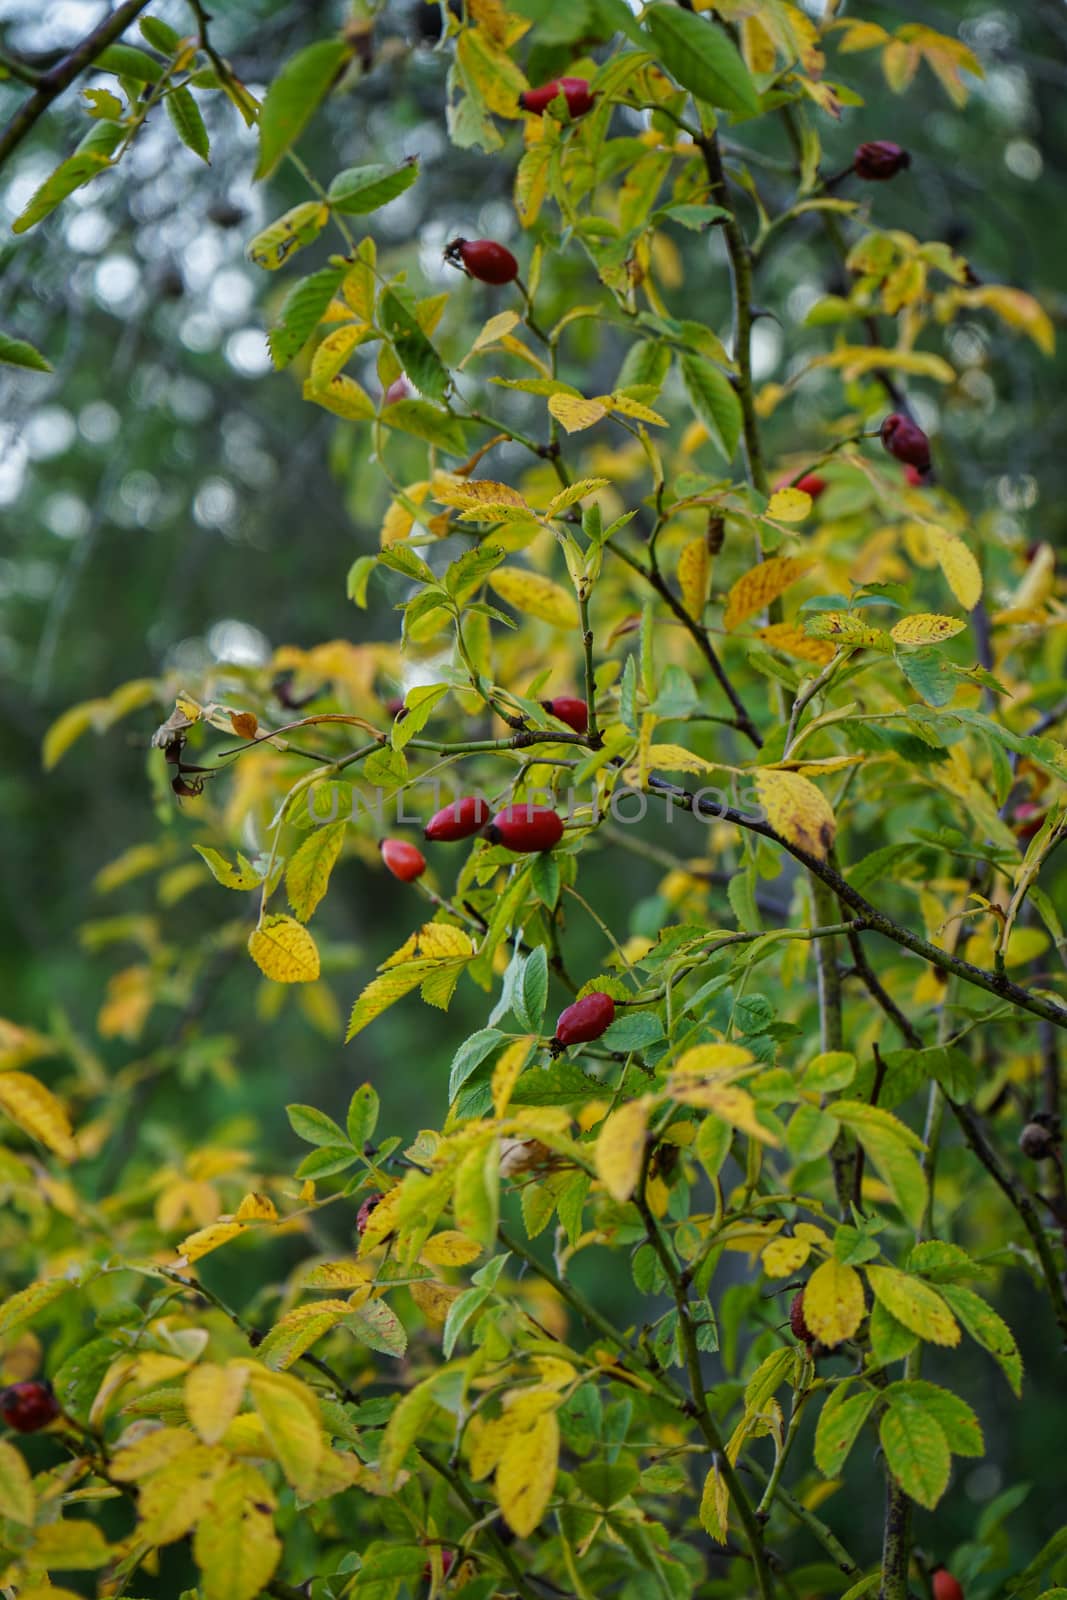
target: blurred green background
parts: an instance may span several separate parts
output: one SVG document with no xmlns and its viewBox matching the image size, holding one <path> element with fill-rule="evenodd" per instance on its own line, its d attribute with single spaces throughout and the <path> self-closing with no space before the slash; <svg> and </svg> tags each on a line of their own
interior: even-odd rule
<svg viewBox="0 0 1067 1600">
<path fill-rule="evenodd" d="M 62 1016 L 111 1071 L 130 1058 L 130 1046 L 96 1038 L 95 1021 L 116 952 L 86 950 L 78 929 L 89 918 L 155 910 L 147 881 L 98 897 L 93 876 L 131 843 L 155 839 L 159 823 L 146 768 L 153 713 L 135 715 L 106 739 L 83 738 L 52 775 L 41 774 L 41 735 L 62 709 L 132 679 L 215 660 L 262 664 L 279 644 L 396 638 L 395 613 L 380 604 L 360 612 L 345 597 L 345 573 L 356 555 L 374 549 L 387 494 L 369 454 L 369 436 L 302 402 L 293 372 L 272 373 L 263 336 L 288 280 L 256 271 L 243 253 L 251 234 L 308 193 L 292 169 L 253 189 L 254 138 L 222 99 L 206 106 L 214 150 L 210 169 L 178 145 L 166 117 L 156 116 L 117 175 L 83 189 L 24 239 L 7 235 L 8 221 L 86 127 L 76 88 L 65 95 L 0 176 L 0 328 L 36 343 L 56 367 L 51 377 L 0 369 L 0 1015 L 48 1029 Z M 822 126 L 828 171 L 844 166 L 860 139 L 892 138 L 913 152 L 911 174 L 873 196 L 877 222 L 953 243 L 983 279 L 1030 289 L 1063 324 L 1067 162 L 1067 13 L 1053 0 L 1018 8 L 952 0 L 923 8 L 923 22 L 967 41 L 987 73 L 958 112 L 925 67 L 906 97 L 889 94 L 874 53 L 839 60 L 867 103 Z M 489 1004 L 467 985 L 447 1017 L 414 1003 L 398 1006 L 347 1049 L 288 1004 L 276 1023 L 257 1015 L 258 974 L 243 960 L 222 966 L 197 1024 L 207 1047 L 235 1064 L 230 1078 L 161 1079 L 142 1133 L 145 1157 L 214 1125 L 258 1120 L 261 1146 L 284 1158 L 297 1150 L 278 1106 L 295 1098 L 341 1115 L 354 1085 L 369 1077 L 383 1097 L 383 1127 L 409 1133 L 444 1116 L 448 1062 L 461 1037 L 484 1023 Z M 344 166 L 419 155 L 421 181 L 369 222 L 386 269 L 405 268 L 422 293 L 457 286 L 440 253 L 454 234 L 499 237 L 525 255 L 509 203 L 519 132 L 496 157 L 450 147 L 444 123 L 446 55 L 433 47 L 436 8 L 395 2 L 379 20 L 371 69 L 333 96 L 299 146 L 312 170 L 327 178 Z M 944 476 L 989 540 L 1017 547 L 1063 539 L 1067 486 L 1065 356 L 1050 360 L 985 317 L 951 333 L 950 354 L 964 376 L 946 397 L 927 385 L 914 396 L 920 419 L 937 434 Z M 965 1465 L 937 1521 L 937 1553 L 966 1538 L 977 1513 L 1029 1463 L 1056 1457 L 1062 1353 L 1022 1274 L 1012 1274 L 1000 1307 L 1019 1334 L 1031 1378 L 1021 1413 L 980 1356 L 966 1354 L 992 1460 Z M 842 286 L 815 219 L 787 235 L 761 269 L 755 360 L 760 381 L 785 377 L 813 335 L 799 325 L 816 298 Z M 350 14 L 342 4 L 231 0 L 217 7 L 212 39 L 255 92 L 300 45 L 334 31 Z M 341 1007 L 412 927 L 411 903 L 354 859 L 342 865 L 321 919 L 329 939 L 362 955 L 334 984 Z M 625 873 L 590 852 L 581 887 L 619 936 L 657 927 L 659 867 L 627 859 Z M 4 46 L 41 60 L 84 34 L 101 12 L 83 0 L 2 0 Z M 680 313 L 694 292 L 712 325 L 728 328 L 728 284 L 718 235 L 679 237 L 687 288 L 667 293 Z M 772 457 L 817 445 L 840 402 L 836 378 L 806 384 L 804 407 L 786 408 L 769 424 Z M 167 939 L 196 940 L 233 906 L 208 886 L 163 911 Z M 571 346 L 577 375 L 615 375 L 622 357 L 609 327 L 588 321 Z M 1031 1551 L 1061 1518 L 1048 1484 L 1037 1486 L 1012 1522 L 1019 1551 Z M 846 1509 L 862 1560 L 873 1550 L 882 1507 L 874 1464 L 863 1495 Z M 572 919 L 565 938 L 569 966 L 578 974 L 599 970 L 606 953 L 595 926 Z M 581 1268 L 605 1306 L 626 1317 L 631 1287 L 601 1272 L 594 1252 Z M 556 314 L 593 287 L 576 253 L 555 276 Z M 870 4 L 837 8 L 893 27 L 915 18 L 908 6 Z M 182 860 L 198 827 L 170 804 L 160 809 Z M 476 284 L 463 290 L 471 327 L 503 304 Z M 164 1042 L 175 1012 L 155 1010 L 140 1053 Z M 753 135 L 772 162 L 789 154 L 774 128 Z M 184 32 L 189 13 L 175 0 L 151 9 Z M 764 195 L 784 199 L 786 178 L 761 167 Z M 8 117 L 25 90 L 0 82 L 0 117 Z M 671 842 L 684 853 L 700 849 L 699 829 L 692 823 Z M 444 343 L 463 333 L 451 308 Z M 567 59 L 542 45 L 546 69 Z M 569 27 L 584 0 L 568 0 Z"/>
</svg>

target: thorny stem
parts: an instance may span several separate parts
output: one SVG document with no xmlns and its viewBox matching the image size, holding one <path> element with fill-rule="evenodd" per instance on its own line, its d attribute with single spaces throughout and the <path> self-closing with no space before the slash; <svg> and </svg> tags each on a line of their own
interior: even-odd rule
<svg viewBox="0 0 1067 1600">
<path fill-rule="evenodd" d="M 593 651 L 593 635 L 590 624 L 588 594 L 583 590 L 579 595 L 580 620 L 584 658 L 585 694 L 588 718 L 587 735 L 591 748 L 599 749 L 603 742 L 599 730 L 595 698 L 595 675 Z"/>
</svg>

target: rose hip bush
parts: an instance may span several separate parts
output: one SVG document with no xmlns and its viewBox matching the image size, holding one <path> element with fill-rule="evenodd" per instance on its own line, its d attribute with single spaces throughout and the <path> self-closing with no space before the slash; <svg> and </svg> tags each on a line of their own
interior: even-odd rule
<svg viewBox="0 0 1067 1600">
<path fill-rule="evenodd" d="M 240 82 L 195 4 L 183 30 L 134 4 L 85 41 L 77 68 L 101 75 L 82 142 L 25 202 L 17 235 L 117 166 L 161 105 L 190 150 L 210 155 L 201 104 L 224 98 L 257 134 L 259 181 L 296 162 L 307 197 L 248 241 L 250 260 L 287 278 L 268 336 L 274 367 L 299 375 L 304 401 L 335 414 L 340 460 L 357 439 L 389 488 L 379 541 L 347 574 L 350 601 L 396 629 L 387 642 L 282 648 L 268 669 L 215 667 L 198 680 L 142 680 L 67 711 L 47 735 L 45 764 L 128 715 L 153 735 L 152 784 L 196 823 L 195 856 L 128 852 L 110 870 L 115 883 L 154 870 L 173 896 L 201 887 L 204 940 L 116 971 L 104 1006 L 110 1035 L 131 1038 L 157 1001 L 191 1000 L 214 960 L 239 955 L 268 1021 L 293 984 L 321 1023 L 349 981 L 315 923 L 341 861 L 357 859 L 411 928 L 398 950 L 376 949 L 347 997 L 349 1042 L 394 1006 L 420 1008 L 435 1042 L 458 986 L 477 1000 L 482 1026 L 454 1044 L 449 1083 L 402 1128 L 381 1127 L 374 1087 L 356 1086 L 343 1124 L 311 1105 L 286 1108 L 307 1153 L 294 1172 L 271 1170 L 238 1134 L 155 1170 L 126 1150 L 101 1190 L 81 1177 L 109 1138 L 113 1084 L 60 1038 L 3 1023 L 7 1296 L 0 1309 L 7 1389 L 0 1401 L 0 1584 L 20 1600 L 147 1590 L 225 1600 L 439 1593 L 649 1597 L 1065 1594 L 1063 1532 L 1009 1571 L 1003 1525 L 1018 1497 L 994 1501 L 956 1552 L 932 1517 L 985 1449 L 981 1412 L 1021 1394 L 1017 1338 L 993 1304 L 1006 1280 L 1030 1284 L 1047 1342 L 1067 1337 L 1058 1051 L 1067 1011 L 1053 854 L 1065 835 L 1061 606 L 1053 550 L 995 538 L 955 496 L 937 419 L 958 380 L 945 332 L 975 319 L 1051 352 L 1050 318 L 1024 288 L 987 282 L 953 246 L 894 228 L 893 195 L 919 165 L 864 109 L 848 78 L 857 53 L 880 52 L 892 88 L 948 98 L 960 118 L 979 64 L 954 37 L 827 8 L 822 23 L 782 0 L 574 7 L 469 0 L 439 13 L 450 137 L 512 174 L 515 221 L 504 239 L 453 239 L 448 291 L 423 293 L 414 252 L 377 250 L 368 218 L 421 180 L 416 159 L 313 173 L 299 139 L 343 77 L 374 58 L 373 10 L 285 59 L 262 97 Z M 761 297 L 763 263 L 801 233 L 836 266 L 842 289 L 811 306 L 804 330 Z M 612 928 L 584 893 L 587 862 L 634 855 L 663 870 L 653 921 Z M 603 1252 L 642 1309 L 617 1325 L 581 1272 L 586 1252 Z M 768 316 L 798 348 L 781 382 L 753 373 L 753 329 Z M 882 1546 L 866 1543 L 853 1498 L 877 1471 L 886 1484 Z M 568 933 L 585 920 L 602 940 L 598 967 L 575 970 Z M 967 1395 L 954 1380 L 954 1357 L 972 1344 L 985 1367 Z M 733 322 L 705 318 L 705 284 L 731 288 Z M 842 171 L 822 152 L 842 123 L 857 151 Z M 4 359 L 39 368 L 45 357 L 9 338 Z M 6 158 L 31 130 L 41 105 L 0 142 Z M 811 385 L 835 396 L 830 420 L 805 404 Z M 176 1069 L 172 1052 L 120 1084 Z M 49 1088 L 47 1056 L 68 1060 L 67 1077 Z"/>
</svg>

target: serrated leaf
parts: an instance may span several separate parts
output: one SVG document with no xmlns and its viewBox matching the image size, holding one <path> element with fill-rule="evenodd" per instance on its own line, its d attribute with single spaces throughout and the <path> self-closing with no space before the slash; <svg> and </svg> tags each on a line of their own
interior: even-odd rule
<svg viewBox="0 0 1067 1600">
<path fill-rule="evenodd" d="M 252 263 L 266 271 L 276 271 L 298 251 L 313 242 L 319 235 L 329 219 L 329 208 L 320 201 L 308 201 L 295 206 L 255 235 L 247 247 L 247 253 Z"/>
<path fill-rule="evenodd" d="M 650 1097 L 642 1096 L 616 1109 L 606 1118 L 599 1132 L 595 1149 L 595 1164 L 598 1177 L 613 1199 L 621 1203 L 630 1199 L 637 1185 L 643 1164 L 649 1111 L 652 1103 Z"/>
<path fill-rule="evenodd" d="M 820 1415 L 814 1442 L 814 1461 L 825 1477 L 836 1477 L 840 1472 L 863 1425 L 878 1399 L 878 1392 L 873 1389 L 866 1389 L 850 1394 L 842 1387 L 831 1392 Z"/>
<path fill-rule="evenodd" d="M 491 1091 L 494 1115 L 498 1117 L 503 1116 L 508 1106 L 516 1083 L 528 1059 L 537 1038 L 530 1036 L 524 1036 L 510 1044 L 502 1053 L 493 1070 L 491 1081 Z"/>
<path fill-rule="evenodd" d="M 13 366 L 47 373 L 53 370 L 51 363 L 31 344 L 23 340 L 0 333 L 0 363 Z"/>
<path fill-rule="evenodd" d="M 702 1527 L 718 1544 L 726 1544 L 728 1537 L 729 1507 L 729 1490 L 717 1465 L 712 1465 L 707 1474 L 703 1485 L 698 1515 Z"/>
<path fill-rule="evenodd" d="M 742 429 L 742 413 L 740 401 L 730 381 L 711 360 L 699 355 L 686 354 L 680 357 L 680 368 L 685 386 L 694 410 L 727 461 L 731 461 L 736 453 Z"/>
<path fill-rule="evenodd" d="M 805 1320 L 811 1331 L 822 1344 L 834 1346 L 849 1338 L 856 1332 L 866 1313 L 862 1280 L 855 1270 L 831 1257 L 818 1266 L 805 1286 L 803 1306 Z"/>
<path fill-rule="evenodd" d="M 995 1310 L 980 1296 L 968 1288 L 953 1284 L 941 1284 L 939 1292 L 973 1339 L 996 1358 L 1015 1395 L 1020 1395 L 1022 1387 L 1023 1365 L 1016 1341 L 1009 1327 Z"/>
<path fill-rule="evenodd" d="M 973 1409 L 961 1398 L 950 1391 L 930 1382 L 919 1379 L 906 1379 L 892 1384 L 885 1393 L 891 1404 L 912 1404 L 932 1415 L 942 1428 L 952 1453 L 970 1457 L 983 1456 L 985 1448 L 981 1426 Z"/>
<path fill-rule="evenodd" d="M 247 1371 L 240 1363 L 234 1363 L 224 1366 L 211 1363 L 205 1363 L 192 1368 L 186 1376 L 183 1389 L 185 1410 L 190 1422 L 204 1443 L 210 1445 L 218 1443 L 240 1409 L 245 1392 Z"/>
<path fill-rule="evenodd" d="M 490 573 L 488 581 L 490 588 L 515 609 L 559 628 L 577 628 L 579 620 L 577 605 L 572 595 L 552 580 L 519 567 L 503 566 Z"/>
<path fill-rule="evenodd" d="M 279 370 L 288 365 L 305 345 L 324 315 L 345 274 L 345 266 L 328 266 L 297 282 L 291 289 L 282 305 L 279 323 L 268 333 L 268 343 L 274 366 Z"/>
<path fill-rule="evenodd" d="M 0 1440 L 0 1516 L 25 1527 L 33 1527 L 36 1499 L 30 1472 L 21 1453 L 11 1444 L 5 1440 Z"/>
<path fill-rule="evenodd" d="M 947 530 L 929 525 L 923 525 L 930 547 L 956 600 L 965 610 L 972 610 L 978 603 L 983 593 L 983 581 L 980 567 L 973 553 L 963 540 Z"/>
<path fill-rule="evenodd" d="M 239 853 L 236 867 L 232 865 L 221 853 L 211 847 L 194 844 L 193 848 L 208 867 L 215 881 L 225 887 L 240 891 L 249 891 L 262 887 L 262 875 Z"/>
<path fill-rule="evenodd" d="M 30 1320 L 54 1301 L 77 1286 L 76 1280 L 64 1277 L 52 1277 L 31 1284 L 8 1298 L 0 1307 L 0 1337 L 5 1335 Z"/>
<path fill-rule="evenodd" d="M 934 613 L 919 613 L 899 620 L 890 631 L 890 636 L 897 644 L 928 645 L 943 642 L 964 630 L 966 624 L 958 619 Z"/>
<path fill-rule="evenodd" d="M 286 891 L 290 906 L 299 920 L 305 922 L 310 918 L 326 893 L 331 873 L 343 847 L 347 823 L 337 822 L 313 830 L 290 859 L 286 871 Z"/>
<path fill-rule="evenodd" d="M 191 90 L 182 85 L 166 93 L 164 103 L 171 122 L 183 143 L 205 163 L 210 164 L 210 139 L 199 107 Z"/>
<path fill-rule="evenodd" d="M 951 1464 L 949 1448 L 943 1430 L 931 1414 L 913 1405 L 895 1405 L 891 1403 L 880 1421 L 879 1435 L 889 1469 L 909 1497 L 932 1511 L 948 1486 Z"/>
<path fill-rule="evenodd" d="M 274 1498 L 265 1477 L 247 1462 L 233 1465 L 216 1483 L 211 1494 L 211 1515 L 202 1518 L 197 1525 L 193 1551 L 202 1576 L 200 1587 L 202 1600 L 253 1600 L 265 1590 L 281 1558 L 282 1547 L 273 1525 Z"/>
<path fill-rule="evenodd" d="M 651 38 L 652 49 L 673 78 L 700 100 L 743 117 L 755 116 L 760 109 L 759 95 L 743 59 L 730 39 L 717 22 L 665 3 L 657 3 L 647 8 L 642 22 Z"/>
<path fill-rule="evenodd" d="M 419 173 L 417 158 L 411 157 L 398 165 L 388 166 L 378 164 L 346 169 L 337 174 L 329 185 L 328 200 L 331 208 L 346 215 L 361 215 L 375 211 L 403 193 L 417 180 Z"/>
<path fill-rule="evenodd" d="M 318 1416 L 318 1406 L 313 1392 L 295 1379 L 252 1366 L 247 1376 L 252 1399 L 274 1454 L 288 1482 L 305 1497 L 313 1487 L 325 1444 Z"/>
<path fill-rule="evenodd" d="M 812 496 L 797 487 L 786 487 L 773 492 L 766 508 L 766 515 L 771 519 L 792 524 L 806 519 L 810 514 L 813 504 Z"/>
<path fill-rule="evenodd" d="M 684 609 L 692 619 L 698 622 L 702 619 L 707 599 L 708 584 L 711 570 L 711 559 L 706 540 L 702 535 L 686 544 L 680 552 L 677 571 Z"/>
<path fill-rule="evenodd" d="M 811 569 L 811 562 L 797 557 L 773 557 L 758 564 L 735 581 L 728 594 L 723 619 L 723 627 L 730 632 L 750 616 L 768 608 L 770 604 Z"/>
<path fill-rule="evenodd" d="M 600 400 L 587 398 L 566 393 L 553 393 L 548 400 L 548 410 L 569 434 L 585 430 L 594 425 L 608 415 L 608 409 Z"/>
<path fill-rule="evenodd" d="M 758 799 L 769 824 L 780 837 L 801 848 L 820 861 L 825 860 L 833 846 L 836 833 L 836 823 L 832 809 L 820 790 L 809 780 L 797 773 L 763 768 L 752 773 Z"/>
<path fill-rule="evenodd" d="M 285 63 L 271 84 L 259 112 L 259 155 L 254 175 L 257 181 L 269 176 L 306 127 L 351 54 L 351 48 L 342 38 L 317 41 L 305 47 Z"/>
<path fill-rule="evenodd" d="M 869 1265 L 866 1270 L 872 1290 L 892 1316 L 924 1340 L 944 1346 L 952 1347 L 958 1344 L 961 1336 L 959 1327 L 942 1294 L 922 1280 L 886 1266 Z"/>
<path fill-rule="evenodd" d="M 496 1498 L 505 1519 L 512 1531 L 522 1538 L 529 1537 L 541 1523 L 552 1495 L 558 1469 L 560 1438 L 559 1424 L 554 1411 L 546 1411 L 536 1419 L 531 1428 L 508 1434 L 495 1476 Z"/>
<path fill-rule="evenodd" d="M 310 933 L 300 923 L 285 915 L 269 915 L 249 935 L 248 948 L 253 960 L 267 978 L 277 983 L 301 983 L 315 981 L 320 976 L 320 962 L 318 950 Z"/>
<path fill-rule="evenodd" d="M 0 1072 L 0 1110 L 25 1133 L 65 1160 L 74 1159 L 77 1150 L 68 1114 L 62 1102 L 44 1085 L 31 1075 L 18 1071 Z"/>
</svg>

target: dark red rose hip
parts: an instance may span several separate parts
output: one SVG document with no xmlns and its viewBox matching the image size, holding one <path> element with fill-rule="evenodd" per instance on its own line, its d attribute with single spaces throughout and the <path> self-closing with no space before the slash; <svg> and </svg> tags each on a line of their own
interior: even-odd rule
<svg viewBox="0 0 1067 1600">
<path fill-rule="evenodd" d="M 815 1341 L 815 1337 L 808 1326 L 804 1316 L 804 1291 L 800 1290 L 795 1295 L 790 1306 L 789 1320 L 792 1333 L 799 1342 L 811 1346 Z"/>
<path fill-rule="evenodd" d="M 615 1004 L 611 996 L 599 991 L 593 991 L 566 1008 L 558 1018 L 553 1045 L 555 1050 L 563 1049 L 575 1044 L 589 1042 L 601 1037 L 614 1020 Z"/>
<path fill-rule="evenodd" d="M 564 831 L 563 819 L 551 808 L 527 803 L 517 803 L 499 811 L 485 830 L 485 837 L 495 844 L 500 844 L 517 853 L 533 853 L 548 850 L 558 843 Z"/>
<path fill-rule="evenodd" d="M 356 1220 L 356 1230 L 358 1235 L 362 1237 L 366 1229 L 371 1215 L 380 1203 L 383 1197 L 380 1193 L 372 1193 L 365 1198 L 359 1208 Z"/>
<path fill-rule="evenodd" d="M 46 1427 L 60 1415 L 60 1407 L 49 1383 L 35 1379 L 14 1384 L 0 1392 L 0 1419 L 18 1433 L 31 1433 Z"/>
<path fill-rule="evenodd" d="M 580 117 L 591 109 L 594 99 L 587 80 L 575 77 L 563 77 L 526 91 L 519 98 L 519 104 L 522 109 L 532 114 L 543 115 L 549 104 L 562 92 L 565 98 L 569 113 L 573 117 Z"/>
<path fill-rule="evenodd" d="M 449 1549 L 442 1549 L 440 1553 L 442 1574 L 443 1578 L 447 1579 L 455 1561 L 455 1552 Z M 428 1582 L 432 1580 L 432 1561 L 427 1561 L 422 1572 L 423 1579 Z"/>
<path fill-rule="evenodd" d="M 880 428 L 880 435 L 884 448 L 896 459 L 915 468 L 922 473 L 929 471 L 931 463 L 930 442 L 923 430 L 909 418 L 899 413 L 891 413 L 883 421 Z"/>
<path fill-rule="evenodd" d="M 451 842 L 467 838 L 478 832 L 489 820 L 491 812 L 488 802 L 472 796 L 463 796 L 435 813 L 426 825 L 424 831 L 425 838 L 430 841 Z"/>
<path fill-rule="evenodd" d="M 415 880 L 425 871 L 426 861 L 421 851 L 414 845 L 405 840 L 397 839 L 386 839 L 379 847 L 383 862 L 392 875 L 402 882 L 409 882 Z"/>
<path fill-rule="evenodd" d="M 580 734 L 585 734 L 588 726 L 588 707 L 585 699 L 569 696 L 559 696 L 551 700 L 542 701 L 542 705 L 548 712 Z"/>
<path fill-rule="evenodd" d="M 518 274 L 518 263 L 514 255 L 504 246 L 494 240 L 467 240 L 457 237 L 447 245 L 444 254 L 446 262 L 465 271 L 467 275 L 487 284 L 501 285 L 514 281 Z"/>
<path fill-rule="evenodd" d="M 866 181 L 886 181 L 910 166 L 911 158 L 909 152 L 891 141 L 870 141 L 859 146 L 855 152 L 853 170 L 858 177 Z"/>
</svg>

